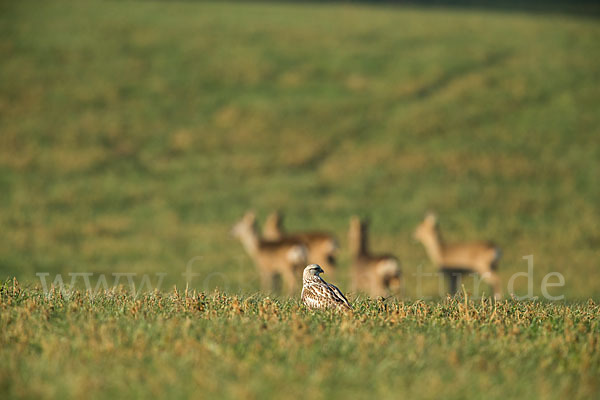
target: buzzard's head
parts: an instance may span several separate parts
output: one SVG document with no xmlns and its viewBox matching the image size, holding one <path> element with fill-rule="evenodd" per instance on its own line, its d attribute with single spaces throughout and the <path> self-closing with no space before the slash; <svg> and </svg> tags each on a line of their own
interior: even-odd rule
<svg viewBox="0 0 600 400">
<path fill-rule="evenodd" d="M 315 276 L 319 276 L 320 273 L 324 273 L 324 271 L 319 265 L 315 264 L 310 264 L 304 269 L 303 276 L 306 277 Z"/>
</svg>

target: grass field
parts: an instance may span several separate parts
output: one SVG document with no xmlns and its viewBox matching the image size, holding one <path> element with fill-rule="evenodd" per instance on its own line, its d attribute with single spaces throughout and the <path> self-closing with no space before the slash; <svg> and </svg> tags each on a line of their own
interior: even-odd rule
<svg viewBox="0 0 600 400">
<path fill-rule="evenodd" d="M 260 297 L 234 297 L 216 293 L 211 294 L 157 293 L 135 299 L 126 292 L 116 291 L 94 298 L 78 293 L 66 300 L 57 294 L 49 298 L 39 291 L 23 289 L 8 282 L 1 287 L 0 388 L 9 397 L 40 398 L 122 398 L 135 397 L 260 399 L 265 398 L 363 398 L 460 399 L 471 398 L 504 399 L 508 398 L 587 399 L 596 397 L 600 391 L 600 307 L 592 302 L 577 304 L 540 303 L 504 301 L 496 304 L 458 299 L 439 303 L 362 301 L 355 304 L 355 312 L 348 315 L 324 312 L 309 312 L 295 300 L 278 301 Z"/>
<path fill-rule="evenodd" d="M 358 6 L 354 5 L 232 4 L 184 2 L 23 2 L 2 3 L 0 48 L 4 56 L 1 66 L 0 207 L 0 271 L 5 278 L 16 276 L 21 282 L 40 282 L 34 273 L 110 272 L 167 273 L 164 286 L 181 285 L 181 274 L 192 257 L 202 257 L 193 268 L 203 276 L 195 281 L 198 288 L 211 290 L 217 284 L 231 291 L 253 292 L 259 287 L 255 270 L 239 244 L 227 237 L 229 228 L 250 207 L 263 217 L 276 207 L 286 211 L 288 229 L 326 228 L 336 233 L 344 251 L 349 216 L 355 213 L 371 217 L 374 248 L 393 252 L 402 260 L 407 277 L 420 265 L 431 268 L 422 247 L 412 241 L 412 231 L 428 208 L 437 211 L 448 239 L 494 239 L 505 250 L 500 272 L 505 280 L 514 272 L 527 270 L 524 255 L 535 255 L 535 290 L 548 271 L 563 273 L 567 298 L 600 298 L 599 247 L 600 149 L 598 145 L 600 85 L 598 41 L 600 29 L 596 19 L 458 10 Z M 340 282 L 345 284 L 348 255 L 342 250 Z M 223 273 L 220 279 L 204 281 L 213 272 Z M 516 287 L 522 292 L 526 283 L 519 280 Z"/>
<path fill-rule="evenodd" d="M 325 4 L 170 1 L 23 1 L 0 1 L 0 279 L 6 280 L 1 297 L 0 397 L 80 397 L 89 391 L 96 399 L 119 395 L 184 397 L 201 394 L 236 398 L 295 397 L 306 390 L 311 397 L 456 398 L 590 398 L 599 392 L 598 305 L 600 301 L 600 26 L 597 17 L 479 9 L 331 3 Z M 336 283 L 346 292 L 349 284 L 346 237 L 350 215 L 370 216 L 373 248 L 397 254 L 403 265 L 407 298 L 382 304 L 359 297 L 354 315 L 310 314 L 295 300 L 260 293 L 256 271 L 239 243 L 228 237 L 229 228 L 251 207 L 262 219 L 274 209 L 284 210 L 289 230 L 321 228 L 335 232 L 342 245 Z M 505 284 L 513 274 L 528 270 L 523 256 L 534 255 L 533 292 L 539 297 L 542 278 L 551 271 L 564 275 L 565 285 L 549 291 L 566 299 L 557 303 L 503 302 L 497 305 L 439 298 L 436 278 L 415 289 L 415 271 L 434 272 L 421 245 L 414 242 L 411 234 L 427 210 L 436 210 L 447 239 L 493 239 L 504 249 L 499 272 Z M 51 283 L 59 273 L 67 284 L 73 273 L 90 273 L 93 287 L 105 275 L 110 287 L 116 274 L 132 273 L 138 290 L 145 273 L 154 288 L 162 278 L 160 293 L 134 296 L 123 287 L 93 299 L 80 295 L 63 300 L 42 297 L 39 272 Z M 220 294 L 174 298 L 173 285 L 184 290 L 186 265 L 196 273 L 189 291 Z M 526 279 L 515 280 L 515 293 L 527 292 Z M 13 276 L 22 286 L 13 289 Z"/>
</svg>

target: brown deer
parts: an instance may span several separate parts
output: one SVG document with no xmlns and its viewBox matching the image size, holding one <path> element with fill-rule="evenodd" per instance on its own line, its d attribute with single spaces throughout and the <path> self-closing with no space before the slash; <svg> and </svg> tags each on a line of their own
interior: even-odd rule
<svg viewBox="0 0 600 400">
<path fill-rule="evenodd" d="M 415 238 L 423 244 L 429 257 L 438 269 L 445 274 L 449 284 L 449 290 L 451 294 L 456 294 L 458 282 L 463 273 L 476 273 L 492 287 L 495 299 L 500 299 L 502 295 L 501 290 L 501 282 L 496 272 L 498 261 L 501 255 L 501 250 L 491 242 L 477 242 L 450 244 L 445 243 L 440 232 L 436 216 L 432 213 L 428 213 L 422 223 L 418 225 L 414 234 Z"/>
<path fill-rule="evenodd" d="M 273 290 L 275 278 L 280 276 L 288 294 L 293 294 L 301 281 L 302 272 L 307 263 L 307 249 L 303 242 L 295 239 L 285 238 L 274 240 L 267 240 L 259 237 L 256 225 L 256 218 L 254 212 L 247 212 L 244 216 L 232 229 L 231 234 L 240 240 L 245 250 L 255 263 L 259 272 L 262 290 Z"/>
<path fill-rule="evenodd" d="M 382 254 L 375 255 L 370 253 L 368 239 L 368 222 L 361 220 L 358 216 L 353 216 L 350 221 L 349 238 L 349 246 L 353 260 L 351 269 L 352 279 L 352 286 L 354 291 L 362 291 L 373 297 L 385 297 L 394 292 L 399 292 L 401 288 L 401 271 L 398 259 L 394 255 Z"/>
<path fill-rule="evenodd" d="M 320 265 L 328 271 L 328 276 L 333 277 L 335 272 L 336 262 L 336 254 L 338 247 L 336 239 L 329 233 L 320 231 L 302 232 L 286 233 L 283 227 L 283 215 L 278 212 L 273 212 L 267 218 L 263 230 L 263 238 L 270 240 L 292 239 L 300 241 L 305 244 L 308 251 L 308 262 Z"/>
</svg>

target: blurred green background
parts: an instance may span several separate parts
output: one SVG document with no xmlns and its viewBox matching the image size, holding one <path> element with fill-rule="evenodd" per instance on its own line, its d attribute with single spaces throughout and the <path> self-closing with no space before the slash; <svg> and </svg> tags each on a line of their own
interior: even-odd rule
<svg viewBox="0 0 600 400">
<path fill-rule="evenodd" d="M 37 272 L 60 274 L 131 272 L 142 274 L 167 273 L 164 284 L 182 286 L 182 275 L 190 258 L 203 257 L 193 265 L 197 289 L 219 286 L 230 292 L 258 291 L 257 273 L 239 243 L 228 237 L 229 228 L 251 207 L 262 219 L 275 208 L 285 212 L 288 230 L 320 228 L 335 232 L 342 245 L 338 282 L 343 288 L 349 283 L 346 238 L 350 215 L 370 216 L 373 249 L 394 252 L 403 263 L 408 297 L 415 294 L 411 276 L 419 266 L 434 271 L 421 245 L 412 241 L 412 232 L 427 210 L 436 210 L 447 240 L 493 239 L 505 250 L 499 271 L 504 283 L 515 272 L 526 270 L 525 254 L 535 256 L 535 294 L 545 273 L 556 271 L 565 275 L 565 289 L 552 291 L 571 299 L 600 298 L 600 147 L 600 27 L 593 1 L 574 11 L 572 4 L 552 2 L 551 13 L 524 11 L 518 8 L 457 6 L 437 3 L 398 5 L 227 2 L 91 1 L 1 1 L 0 13 L 0 277 L 38 284 Z M 437 282 L 431 282 L 424 294 L 437 294 Z M 523 293 L 527 281 L 520 279 L 515 287 Z"/>
</svg>

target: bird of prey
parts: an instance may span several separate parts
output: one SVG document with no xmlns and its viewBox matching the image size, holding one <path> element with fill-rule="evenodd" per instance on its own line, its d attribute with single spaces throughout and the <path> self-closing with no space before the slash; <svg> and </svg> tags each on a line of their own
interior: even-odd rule
<svg viewBox="0 0 600 400">
<path fill-rule="evenodd" d="M 311 309 L 326 309 L 351 310 L 352 308 L 347 299 L 337 287 L 324 281 L 318 274 L 325 272 L 318 264 L 310 264 L 304 269 L 303 276 L 303 287 L 301 297 L 304 304 Z"/>
</svg>

